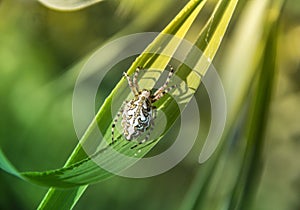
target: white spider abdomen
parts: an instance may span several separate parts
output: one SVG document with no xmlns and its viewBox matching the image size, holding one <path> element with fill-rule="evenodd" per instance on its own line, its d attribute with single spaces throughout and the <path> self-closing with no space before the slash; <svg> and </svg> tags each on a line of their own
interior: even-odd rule
<svg viewBox="0 0 300 210">
<path fill-rule="evenodd" d="M 126 104 L 125 105 L 124 110 L 122 114 L 122 121 L 123 133 L 125 137 L 127 140 L 131 140 L 138 137 L 143 133 L 151 126 L 151 122 L 153 119 L 153 112 L 151 104 L 149 100 L 145 95 L 146 94 L 140 94 L 135 98 L 130 101 Z"/>
</svg>

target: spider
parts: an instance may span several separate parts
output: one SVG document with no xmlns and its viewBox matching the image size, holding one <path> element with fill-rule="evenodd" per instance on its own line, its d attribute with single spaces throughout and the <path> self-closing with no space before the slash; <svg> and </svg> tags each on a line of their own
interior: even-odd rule
<svg viewBox="0 0 300 210">
<path fill-rule="evenodd" d="M 170 66 L 170 71 L 166 80 L 164 84 L 152 95 L 150 90 L 144 89 L 140 90 L 137 80 L 139 72 L 143 68 L 137 67 L 132 80 L 127 73 L 123 73 L 127 80 L 130 88 L 134 96 L 134 98 L 129 101 L 124 101 L 122 106 L 113 122 L 112 127 L 112 143 L 116 142 L 114 141 L 114 130 L 120 116 L 122 115 L 122 119 L 121 124 L 123 130 L 123 134 L 126 140 L 131 141 L 137 138 L 147 131 L 148 131 L 144 139 L 138 142 L 138 144 L 142 144 L 146 142 L 150 137 L 150 133 L 154 127 L 154 121 L 156 117 L 156 107 L 152 104 L 157 101 L 164 96 L 164 95 L 177 86 L 175 85 L 168 87 L 169 82 L 174 72 L 173 66 Z"/>
</svg>

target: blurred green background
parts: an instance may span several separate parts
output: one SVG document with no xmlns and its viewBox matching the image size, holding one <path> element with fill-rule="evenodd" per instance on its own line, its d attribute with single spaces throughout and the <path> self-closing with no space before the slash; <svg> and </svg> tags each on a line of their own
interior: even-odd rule
<svg viewBox="0 0 300 210">
<path fill-rule="evenodd" d="M 28 0 L 5 0 L 0 2 L 0 111 L 1 115 L 0 128 L 0 145 L 10 161 L 21 171 L 39 171 L 57 168 L 62 166 L 78 142 L 72 123 L 72 90 L 80 65 L 76 68 L 77 63 L 111 38 L 127 34 L 148 31 L 161 31 L 188 1 L 148 1 L 144 0 L 104 1 L 79 11 L 67 12 L 53 11 L 36 2 Z M 255 209 L 282 209 L 293 210 L 300 209 L 300 113 L 298 109 L 300 104 L 300 5 L 298 1 L 289 0 L 285 5 L 280 22 L 278 60 L 279 73 L 271 106 L 270 120 L 267 129 L 267 144 L 264 152 L 265 164 L 255 204 Z M 132 179 L 117 177 L 90 186 L 74 208 L 79 209 L 177 209 L 184 199 L 199 166 L 197 160 L 199 148 L 193 150 L 185 160 L 170 171 L 159 176 L 143 179 Z M 30 184 L 1 171 L 0 176 L 0 209 L 35 209 L 48 189 Z M 216 69 L 221 71 L 224 60 L 223 52 L 229 49 L 238 15 L 242 13 L 242 7 L 238 7 L 225 39 L 226 44 L 222 45 L 214 62 Z M 112 80 L 104 83 L 105 90 L 100 97 L 100 104 L 121 75 L 113 75 Z M 201 110 L 204 113 L 208 106 L 208 100 L 204 100 Z M 204 90 L 199 90 L 201 97 L 206 98 Z"/>
</svg>

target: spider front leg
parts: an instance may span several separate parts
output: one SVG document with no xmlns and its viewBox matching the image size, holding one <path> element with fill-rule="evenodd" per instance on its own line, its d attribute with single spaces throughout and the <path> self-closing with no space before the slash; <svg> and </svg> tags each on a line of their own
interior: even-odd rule
<svg viewBox="0 0 300 210">
<path fill-rule="evenodd" d="M 124 101 L 120 109 L 117 114 L 117 115 L 114 120 L 111 128 L 112 137 L 112 141 L 111 144 L 114 144 L 115 143 L 114 136 L 114 132 L 116 125 L 118 121 L 118 120 L 122 114 L 123 113 L 125 104 L 129 102 L 128 101 Z"/>
<path fill-rule="evenodd" d="M 139 92 L 139 88 L 138 81 L 137 81 L 139 73 L 141 69 L 142 68 L 138 67 L 137 68 L 133 77 L 133 84 L 138 92 Z"/>
<path fill-rule="evenodd" d="M 142 69 L 139 67 L 138 66 L 133 77 L 133 82 L 130 78 L 126 72 L 123 72 L 123 74 L 126 78 L 128 82 L 130 88 L 132 92 L 135 96 L 139 94 L 139 88 L 137 80 L 139 72 Z"/>
<path fill-rule="evenodd" d="M 154 93 L 154 99 L 153 97 L 152 102 L 153 104 L 156 100 L 157 101 L 164 96 L 164 95 L 177 87 L 177 85 L 175 85 L 168 87 L 168 88 L 161 92 L 159 92 L 156 96 Z"/>
<path fill-rule="evenodd" d="M 174 68 L 170 65 L 169 64 L 170 68 L 170 71 L 167 78 L 165 82 L 153 95 L 152 103 L 153 102 L 154 102 L 160 99 L 161 98 L 167 93 L 176 87 L 176 85 L 170 86 L 172 87 L 167 88 L 168 85 L 170 80 L 174 73 Z"/>
</svg>

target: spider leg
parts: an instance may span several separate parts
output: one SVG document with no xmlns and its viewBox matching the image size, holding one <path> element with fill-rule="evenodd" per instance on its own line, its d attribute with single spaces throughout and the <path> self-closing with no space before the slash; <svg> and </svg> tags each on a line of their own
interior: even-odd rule
<svg viewBox="0 0 300 210">
<path fill-rule="evenodd" d="M 155 95 L 159 94 L 161 92 L 165 90 L 163 89 L 166 89 L 169 82 L 174 73 L 174 69 L 170 64 L 170 71 L 167 78 L 165 82 L 154 94 Z"/>
<path fill-rule="evenodd" d="M 154 96 L 153 101 L 156 101 L 160 99 L 163 95 L 171 90 L 171 89 L 166 87 L 168 86 L 170 80 L 174 73 L 174 68 L 170 65 L 169 64 L 170 70 L 170 71 L 166 80 L 164 84 L 155 92 L 153 96 Z M 175 87 L 171 86 L 173 87 L 172 89 Z"/>
<path fill-rule="evenodd" d="M 114 136 L 114 132 L 116 125 L 116 124 L 118 121 L 118 120 L 122 114 L 123 113 L 125 104 L 129 102 L 128 101 L 124 101 L 120 109 L 117 114 L 117 115 L 114 120 L 111 128 L 112 137 L 112 141 L 111 144 L 114 144 L 115 142 Z"/>
<path fill-rule="evenodd" d="M 139 88 L 138 81 L 137 82 L 138 75 L 141 69 L 142 68 L 138 67 L 137 68 L 134 75 L 133 80 L 133 84 L 135 87 L 137 91 L 138 92 L 139 92 Z"/>
<path fill-rule="evenodd" d="M 163 97 L 164 95 L 177 87 L 177 85 L 174 85 L 169 87 L 163 91 L 158 94 L 160 95 L 155 95 L 151 102 L 153 103 Z"/>
<path fill-rule="evenodd" d="M 136 86 L 135 88 L 135 86 L 126 72 L 123 72 L 123 74 L 126 78 L 128 82 L 128 84 L 132 92 L 135 96 L 138 95 L 138 91 Z"/>
</svg>

